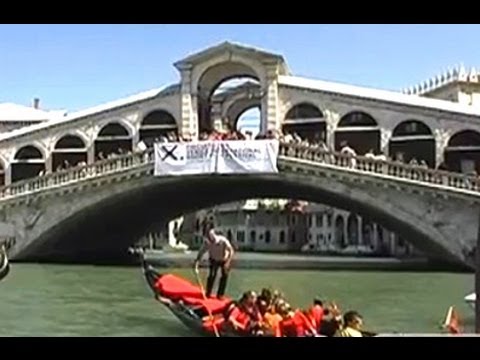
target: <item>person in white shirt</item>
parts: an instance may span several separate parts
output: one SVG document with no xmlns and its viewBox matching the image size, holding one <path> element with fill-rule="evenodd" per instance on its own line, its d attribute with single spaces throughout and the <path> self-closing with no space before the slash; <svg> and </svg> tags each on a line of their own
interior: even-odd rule
<svg viewBox="0 0 480 360">
<path fill-rule="evenodd" d="M 194 265 L 195 271 L 198 272 L 198 266 L 203 256 L 208 252 L 209 256 L 209 271 L 206 288 L 206 295 L 208 299 L 211 296 L 214 284 L 219 268 L 221 271 L 221 276 L 217 293 L 217 298 L 222 298 L 224 295 L 226 290 L 229 272 L 234 253 L 234 250 L 229 240 L 224 236 L 215 233 L 213 225 L 214 224 L 208 223 L 205 228 L 206 238 L 204 243 L 198 253 Z"/>
</svg>

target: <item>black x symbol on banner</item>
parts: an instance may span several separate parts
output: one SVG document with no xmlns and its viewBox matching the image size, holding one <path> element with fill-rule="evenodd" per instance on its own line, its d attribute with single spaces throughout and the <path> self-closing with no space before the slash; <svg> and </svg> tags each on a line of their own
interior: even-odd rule
<svg viewBox="0 0 480 360">
<path fill-rule="evenodd" d="M 178 159 L 174 153 L 174 152 L 178 146 L 179 145 L 175 145 L 170 149 L 168 149 L 167 146 L 162 146 L 162 150 L 166 153 L 165 154 L 161 160 L 161 161 L 165 161 L 168 157 L 170 157 L 174 160 L 178 160 Z"/>
</svg>

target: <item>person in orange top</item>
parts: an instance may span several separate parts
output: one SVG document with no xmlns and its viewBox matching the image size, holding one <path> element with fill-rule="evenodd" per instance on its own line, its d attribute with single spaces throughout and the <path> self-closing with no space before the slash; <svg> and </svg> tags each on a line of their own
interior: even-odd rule
<svg viewBox="0 0 480 360">
<path fill-rule="evenodd" d="M 236 331 L 250 334 L 255 332 L 258 328 L 262 321 L 260 313 L 256 305 L 257 296 L 255 292 L 251 291 L 244 293 L 239 303 L 230 313 L 227 321 Z"/>
<path fill-rule="evenodd" d="M 274 305 L 268 302 L 268 295 L 266 301 L 263 296 L 263 298 L 259 297 L 258 306 L 260 313 L 262 317 L 262 324 L 263 336 L 268 336 L 281 337 L 280 323 L 282 320 L 282 316 L 278 314 Z M 263 295 L 265 295 L 265 291 L 262 291 Z"/>
</svg>

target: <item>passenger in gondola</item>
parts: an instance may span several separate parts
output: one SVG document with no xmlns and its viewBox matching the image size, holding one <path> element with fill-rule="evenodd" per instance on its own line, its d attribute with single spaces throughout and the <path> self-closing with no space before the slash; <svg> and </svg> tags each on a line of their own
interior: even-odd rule
<svg viewBox="0 0 480 360">
<path fill-rule="evenodd" d="M 222 298 L 224 295 L 226 290 L 229 272 L 234 253 L 233 247 L 228 239 L 224 236 L 220 235 L 215 232 L 213 222 L 209 221 L 204 226 L 204 231 L 206 240 L 199 251 L 194 264 L 195 271 L 198 272 L 198 266 L 204 254 L 208 252 L 209 256 L 209 272 L 207 280 L 206 293 L 207 298 L 211 296 L 213 288 L 219 268 L 221 271 L 221 276 L 217 293 L 217 298 Z"/>
<path fill-rule="evenodd" d="M 257 335 L 261 328 L 262 322 L 262 318 L 257 305 L 257 297 L 256 293 L 252 291 L 245 292 L 236 307 L 231 311 L 227 321 L 230 326 L 237 332 L 250 335 Z"/>
<path fill-rule="evenodd" d="M 356 311 L 349 311 L 344 315 L 344 319 L 343 329 L 339 330 L 337 336 L 342 337 L 363 337 L 362 331 L 363 321 L 362 316 Z"/>
<path fill-rule="evenodd" d="M 272 303 L 270 305 L 262 315 L 265 326 L 269 331 L 266 333 L 272 335 L 275 337 L 282 337 L 281 327 L 280 324 L 283 319 L 278 310 L 278 306 Z M 277 303 L 281 305 L 281 302 Z"/>
<path fill-rule="evenodd" d="M 322 320 L 320 326 L 320 334 L 329 337 L 335 336 L 338 331 L 342 328 L 343 324 L 341 311 L 334 302 L 324 307 L 324 312 Z"/>
<path fill-rule="evenodd" d="M 308 309 L 307 314 L 308 317 L 311 322 L 315 328 L 317 332 L 320 332 L 323 318 L 324 316 L 324 310 L 323 303 L 320 297 L 315 297 L 317 298 L 314 298 L 312 306 Z"/>
<path fill-rule="evenodd" d="M 317 332 L 314 325 L 308 317 L 306 313 L 299 309 L 295 311 L 292 310 L 289 304 L 285 304 L 281 309 L 280 312 L 283 318 L 282 322 L 280 324 L 281 332 L 283 336 L 290 337 L 299 337 L 316 336 Z"/>
</svg>

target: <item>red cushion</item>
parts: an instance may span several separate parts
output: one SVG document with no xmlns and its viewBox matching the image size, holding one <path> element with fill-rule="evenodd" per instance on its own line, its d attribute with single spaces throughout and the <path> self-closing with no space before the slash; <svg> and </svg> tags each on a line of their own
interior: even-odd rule
<svg viewBox="0 0 480 360">
<path fill-rule="evenodd" d="M 181 300 L 190 305 L 195 305 L 202 306 L 206 309 L 212 312 L 217 312 L 222 310 L 227 304 L 231 302 L 231 299 L 225 297 L 221 300 L 214 298 L 207 299 L 205 300 L 199 287 L 193 284 L 187 280 L 172 274 L 168 274 L 159 278 L 155 286 L 160 291 L 161 295 L 174 301 L 178 301 Z"/>
</svg>

